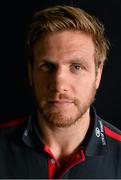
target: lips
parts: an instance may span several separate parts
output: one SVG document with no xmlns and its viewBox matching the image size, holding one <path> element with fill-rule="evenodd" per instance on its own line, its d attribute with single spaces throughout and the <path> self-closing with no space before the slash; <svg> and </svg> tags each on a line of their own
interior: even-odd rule
<svg viewBox="0 0 121 180">
<path fill-rule="evenodd" d="M 54 106 L 62 106 L 70 104 L 72 104 L 72 101 L 66 100 L 51 100 L 53 101 L 49 101 L 49 105 L 50 104 Z"/>
<path fill-rule="evenodd" d="M 55 103 L 72 103 L 73 102 L 72 99 L 63 98 L 61 99 L 49 99 L 48 102 L 49 102 L 52 103 L 50 102 Z"/>
</svg>

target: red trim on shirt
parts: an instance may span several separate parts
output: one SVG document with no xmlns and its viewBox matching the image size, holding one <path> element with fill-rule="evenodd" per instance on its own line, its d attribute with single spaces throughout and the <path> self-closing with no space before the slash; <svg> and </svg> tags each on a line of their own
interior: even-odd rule
<svg viewBox="0 0 121 180">
<path fill-rule="evenodd" d="M 25 118 L 18 118 L 14 120 L 5 122 L 4 123 L 0 123 L 0 128 L 3 128 L 13 126 L 19 125 L 26 121 L 27 117 L 23 117 Z"/>
<path fill-rule="evenodd" d="M 85 160 L 85 158 L 83 150 L 80 148 L 78 152 L 74 153 L 68 160 L 63 163 L 61 163 L 56 159 L 51 151 L 47 145 L 45 145 L 44 150 L 48 155 L 48 179 L 50 179 L 51 180 L 57 178 L 55 179 L 60 179 L 63 174 L 68 170 L 70 169 L 77 164 Z"/>
<path fill-rule="evenodd" d="M 57 171 L 60 167 L 60 165 L 58 161 L 54 156 L 50 149 L 47 145 L 44 146 L 44 150 L 48 155 L 48 176 L 50 180 L 53 179 L 53 178 L 55 174 L 56 171 L 57 173 Z M 54 163 L 52 163 L 52 160 L 56 162 Z"/>
<path fill-rule="evenodd" d="M 61 179 L 61 176 L 70 169 L 81 162 L 83 162 L 85 160 L 85 156 L 83 150 L 82 149 L 80 150 L 74 154 L 73 153 L 72 157 L 70 157 L 69 161 L 67 161 L 64 165 L 64 167 L 61 172 L 57 178 L 60 179 Z"/>
<path fill-rule="evenodd" d="M 107 127 L 104 127 L 106 134 L 110 137 L 119 141 L 121 141 L 121 135 L 113 131 Z"/>
</svg>

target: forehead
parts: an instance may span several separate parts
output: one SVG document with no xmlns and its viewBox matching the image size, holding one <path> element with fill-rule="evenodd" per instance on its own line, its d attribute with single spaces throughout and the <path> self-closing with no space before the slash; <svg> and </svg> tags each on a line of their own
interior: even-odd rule
<svg viewBox="0 0 121 180">
<path fill-rule="evenodd" d="M 55 60 L 61 59 L 61 61 L 70 59 L 75 58 L 91 59 L 94 58 L 95 49 L 93 41 L 90 35 L 77 31 L 67 30 L 69 31 L 65 31 L 53 33 L 47 33 L 36 42 L 33 48 L 34 56 L 36 58 L 46 58 L 44 57 L 48 56 L 48 58 L 57 59 Z"/>
</svg>

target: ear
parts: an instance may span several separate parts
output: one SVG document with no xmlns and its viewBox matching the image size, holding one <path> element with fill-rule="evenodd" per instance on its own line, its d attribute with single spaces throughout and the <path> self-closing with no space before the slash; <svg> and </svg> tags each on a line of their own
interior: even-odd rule
<svg viewBox="0 0 121 180">
<path fill-rule="evenodd" d="M 32 86 L 32 66 L 29 62 L 28 67 L 28 77 L 30 86 Z"/>
<path fill-rule="evenodd" d="M 98 69 L 96 71 L 96 88 L 97 90 L 100 84 L 102 74 L 103 68 L 103 63 L 101 63 L 98 67 Z"/>
</svg>

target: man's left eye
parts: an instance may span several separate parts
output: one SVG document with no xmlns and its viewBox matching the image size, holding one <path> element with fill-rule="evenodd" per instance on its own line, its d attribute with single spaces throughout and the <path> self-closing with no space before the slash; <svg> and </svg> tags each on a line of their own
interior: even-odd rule
<svg viewBox="0 0 121 180">
<path fill-rule="evenodd" d="M 81 65 L 79 64 L 72 64 L 71 67 L 72 72 L 73 71 L 77 71 L 81 70 Z"/>
</svg>

